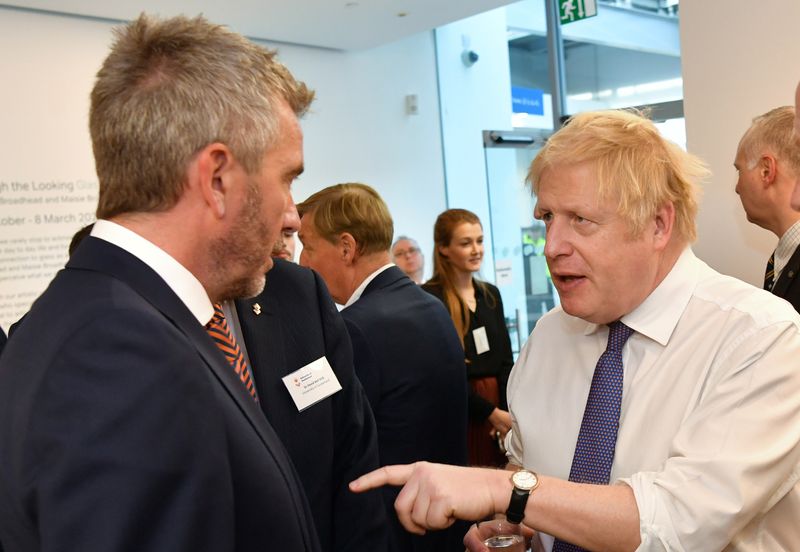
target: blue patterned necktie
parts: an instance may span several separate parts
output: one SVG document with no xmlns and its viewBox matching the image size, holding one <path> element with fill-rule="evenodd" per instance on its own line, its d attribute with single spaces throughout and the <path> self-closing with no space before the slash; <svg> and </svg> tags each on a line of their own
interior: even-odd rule
<svg viewBox="0 0 800 552">
<path fill-rule="evenodd" d="M 583 416 L 569 477 L 569 481 L 604 485 L 609 483 L 618 431 L 623 385 L 622 347 L 634 331 L 621 322 L 617 321 L 609 325 L 609 335 L 607 347 L 597 362 Z M 553 552 L 578 552 L 584 549 L 557 539 L 553 547 Z"/>
</svg>

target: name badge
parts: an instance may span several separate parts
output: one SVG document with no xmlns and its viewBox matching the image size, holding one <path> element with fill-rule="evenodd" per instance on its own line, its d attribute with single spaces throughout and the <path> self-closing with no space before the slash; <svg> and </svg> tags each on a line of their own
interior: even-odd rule
<svg viewBox="0 0 800 552">
<path fill-rule="evenodd" d="M 302 411 L 311 406 L 341 390 L 341 386 L 327 359 L 323 356 L 294 372 L 282 378 L 282 380 L 299 411 Z"/>
<path fill-rule="evenodd" d="M 488 339 L 485 327 L 481 327 L 473 330 L 473 338 L 476 348 L 476 353 L 479 355 L 486 352 L 490 350 Z"/>
</svg>

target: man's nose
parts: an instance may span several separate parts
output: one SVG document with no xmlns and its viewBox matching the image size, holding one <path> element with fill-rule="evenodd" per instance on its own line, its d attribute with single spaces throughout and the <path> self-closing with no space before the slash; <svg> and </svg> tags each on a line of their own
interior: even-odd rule
<svg viewBox="0 0 800 552">
<path fill-rule="evenodd" d="M 548 227 L 546 231 L 544 250 L 545 257 L 549 259 L 553 259 L 559 256 L 567 255 L 571 252 L 572 248 L 569 241 L 567 229 L 561 221 L 553 220 Z"/>
<path fill-rule="evenodd" d="M 295 204 L 290 195 L 286 209 L 284 213 L 282 228 L 283 232 L 291 233 L 298 232 L 300 228 L 300 218 Z"/>
</svg>

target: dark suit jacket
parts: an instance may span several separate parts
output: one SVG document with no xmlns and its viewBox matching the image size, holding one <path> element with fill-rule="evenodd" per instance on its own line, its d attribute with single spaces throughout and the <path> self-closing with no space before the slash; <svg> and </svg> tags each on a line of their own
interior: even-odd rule
<svg viewBox="0 0 800 552">
<path fill-rule="evenodd" d="M 361 385 L 354 375 L 351 344 L 343 322 L 321 279 L 313 271 L 275 258 L 275 267 L 268 273 L 265 291 L 256 298 L 236 301 L 238 316 L 262 408 L 272 426 L 286 447 L 299 474 L 314 515 L 315 523 L 323 550 L 341 552 L 385 551 L 387 547 L 386 520 L 380 490 L 357 495 L 349 491 L 348 483 L 357 477 L 378 467 L 377 433 L 373 416 Z M 343 389 L 301 412 L 297 410 L 281 378 L 322 357 L 326 357 Z"/>
<path fill-rule="evenodd" d="M 467 389 L 463 351 L 451 320 L 444 306 L 435 298 L 423 291 L 395 266 L 381 273 L 367 286 L 359 300 L 341 311 L 353 343 L 356 372 L 364 387 L 376 418 L 381 465 L 415 462 L 421 460 L 460 465 L 466 465 Z M 389 549 L 399 551 L 463 551 L 464 524 L 458 524 L 449 530 L 418 537 L 405 532 L 399 524 L 393 506 L 398 489 L 384 488 L 384 500 L 392 525 Z"/>
<path fill-rule="evenodd" d="M 0 328 L 0 354 L 2 354 L 2 352 L 5 346 L 7 339 L 6 335 L 2 328 Z"/>
<path fill-rule="evenodd" d="M 787 300 L 792 304 L 796 311 L 800 312 L 800 282 L 797 277 L 800 272 L 800 246 L 795 251 L 785 267 L 783 269 L 778 279 L 773 286 L 772 293 Z"/>
<path fill-rule="evenodd" d="M 0 359 L 0 538 L 7 550 L 24 551 L 261 551 L 269 549 L 319 551 L 310 511 L 289 457 L 261 411 L 196 318 L 153 270 L 125 251 L 100 239 L 88 237 L 28 313 Z"/>
</svg>

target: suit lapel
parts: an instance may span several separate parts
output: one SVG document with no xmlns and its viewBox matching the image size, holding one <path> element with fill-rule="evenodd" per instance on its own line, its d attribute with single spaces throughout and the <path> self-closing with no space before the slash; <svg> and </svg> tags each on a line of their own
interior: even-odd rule
<svg viewBox="0 0 800 552">
<path fill-rule="evenodd" d="M 88 237 L 77 249 L 68 263 L 67 268 L 98 271 L 108 274 L 130 286 L 148 302 L 168 319 L 188 338 L 216 379 L 225 389 L 268 449 L 272 450 L 278 438 L 267 422 L 257 403 L 250 397 L 222 353 L 208 335 L 204 328 L 158 274 L 137 258 L 117 246 L 96 238 Z"/>
<path fill-rule="evenodd" d="M 779 296 L 783 297 L 794 280 L 800 270 L 800 246 L 794 252 L 792 256 L 783 269 L 778 279 L 773 287 L 772 293 Z"/>
<path fill-rule="evenodd" d="M 283 326 L 277 312 L 274 301 L 265 301 L 264 294 L 256 298 L 244 299 L 235 301 L 239 321 L 259 394 L 262 398 L 263 405 L 267 410 L 272 401 L 278 400 L 277 394 L 281 392 L 282 385 L 275 383 L 288 372 L 285 347 L 286 339 Z"/>
</svg>

